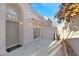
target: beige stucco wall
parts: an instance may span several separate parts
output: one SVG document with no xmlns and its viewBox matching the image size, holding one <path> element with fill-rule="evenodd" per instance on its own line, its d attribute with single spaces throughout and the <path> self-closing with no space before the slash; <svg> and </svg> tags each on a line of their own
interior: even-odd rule
<svg viewBox="0 0 79 59">
<path fill-rule="evenodd" d="M 79 37 L 79 16 L 74 16 L 76 17 L 72 17 L 70 20 L 70 23 L 68 24 L 67 29 L 64 30 L 64 36 L 67 38 L 74 38 Z M 70 35 L 69 33 L 70 31 Z M 68 34 L 69 34 L 69 35 L 68 36 Z"/>
<path fill-rule="evenodd" d="M 71 30 L 75 30 L 73 31 L 72 31 L 68 40 L 71 46 L 74 50 L 78 57 L 79 55 L 79 44 L 78 46 L 79 42 L 79 16 L 74 16 L 76 17 L 71 18 L 70 27 Z M 75 27 L 75 26 L 77 26 L 76 30 Z M 73 23 L 72 24 L 72 22 L 73 22 Z"/>
<path fill-rule="evenodd" d="M 32 15 L 31 10 L 31 6 L 28 4 L 19 4 L 21 7 L 23 11 L 24 16 L 23 17 L 23 35 L 24 41 L 23 39 L 23 44 L 25 44 L 33 40 L 33 29 L 31 23 L 31 19 Z"/>
<path fill-rule="evenodd" d="M 35 14 L 33 15 L 31 11 L 31 5 L 29 4 L 25 4 L 19 3 L 21 4 L 16 4 L 16 9 L 19 5 L 19 7 L 22 9 L 21 12 L 22 16 L 21 14 L 21 21 L 24 23 L 19 25 L 23 27 L 20 27 L 20 32 L 19 36 L 21 44 L 24 45 L 32 41 L 34 41 L 33 36 L 33 29 L 34 27 L 31 22 L 32 18 Z M 0 37 L 0 55 L 2 55 L 6 53 L 6 22 L 5 24 L 6 20 L 6 4 L 1 4 L 0 2 L 0 34 L 1 32 Z M 41 33 L 40 37 L 42 38 L 43 35 L 43 38 L 51 38 L 49 39 L 53 38 L 54 31 L 51 31 L 54 29 L 52 29 L 48 27 L 49 28 L 41 28 L 40 35 Z M 34 17 L 38 17 L 42 20 L 39 16 L 36 16 Z M 39 20 L 39 19 L 38 18 L 38 20 Z M 17 5 L 18 5 L 18 6 L 17 6 Z"/>
<path fill-rule="evenodd" d="M 0 55 L 2 55 L 6 53 L 5 49 L 6 47 L 6 45 L 5 40 L 6 42 L 5 37 L 6 39 L 5 32 L 6 34 L 5 29 L 5 14 L 6 16 L 5 12 L 6 12 L 5 8 L 5 4 L 0 3 Z"/>
<path fill-rule="evenodd" d="M 45 38 L 52 39 L 53 41 L 54 31 L 52 29 L 48 28 L 42 28 L 41 34 L 43 38 Z"/>
<path fill-rule="evenodd" d="M 23 28 L 22 31 L 24 31 L 20 33 L 20 37 L 21 39 L 20 40 L 22 45 L 23 45 L 31 41 L 32 39 L 32 31 L 31 33 L 32 29 L 32 28 L 30 24 L 30 15 L 31 17 L 30 9 L 30 5 L 28 4 L 18 4 L 22 9 L 23 15 L 22 17 L 21 15 L 22 19 L 22 23 L 23 21 L 22 28 Z M 6 20 L 6 4 L 1 4 L 0 2 L 0 34 L 1 32 L 0 37 L 0 55 L 2 55 L 6 53 L 6 22 L 5 24 Z M 17 4 L 15 5 L 17 6 Z M 22 38 L 22 36 L 23 36 L 23 37 Z"/>
<path fill-rule="evenodd" d="M 71 24 L 70 29 L 73 29 L 74 30 L 71 37 L 74 38 L 75 38 L 79 37 L 79 16 L 76 16 L 71 19 Z M 72 22 L 73 20 L 73 24 Z M 72 26 L 73 26 L 73 27 L 72 28 Z"/>
<path fill-rule="evenodd" d="M 79 55 L 79 37 L 75 38 L 71 38 L 67 41 L 69 41 L 69 43 L 77 55 L 78 57 Z"/>
<path fill-rule="evenodd" d="M 37 11 L 32 10 L 31 13 L 32 11 L 32 18 L 36 20 L 40 20 L 38 21 L 43 23 L 46 25 L 45 27 L 42 23 L 42 26 L 40 26 L 40 37 L 42 38 L 46 38 L 54 40 L 53 39 L 54 34 L 56 31 L 55 32 L 56 29 L 54 27 L 50 28 L 50 26 L 47 26 L 49 23 L 46 19 L 44 19 L 41 15 L 36 12 Z"/>
</svg>

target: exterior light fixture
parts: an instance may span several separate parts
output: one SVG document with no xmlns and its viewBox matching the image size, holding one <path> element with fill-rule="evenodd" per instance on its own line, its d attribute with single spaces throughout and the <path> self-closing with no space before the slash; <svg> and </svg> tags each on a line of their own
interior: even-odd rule
<svg viewBox="0 0 79 59">
<path fill-rule="evenodd" d="M 20 22 L 20 24 L 23 24 L 23 22 Z"/>
<path fill-rule="evenodd" d="M 39 26 L 36 27 L 39 28 Z"/>
<path fill-rule="evenodd" d="M 36 28 L 36 25 L 34 25 L 34 28 Z"/>
<path fill-rule="evenodd" d="M 32 26 L 32 23 L 29 24 Z"/>
</svg>

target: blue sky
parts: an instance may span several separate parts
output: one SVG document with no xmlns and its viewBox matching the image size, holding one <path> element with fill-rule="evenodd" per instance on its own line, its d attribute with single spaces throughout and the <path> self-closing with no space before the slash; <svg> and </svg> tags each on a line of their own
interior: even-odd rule
<svg viewBox="0 0 79 59">
<path fill-rule="evenodd" d="M 43 17 L 47 17 L 46 16 L 51 18 L 52 17 L 53 18 L 59 8 L 58 8 L 60 4 L 61 3 L 33 3 L 32 5 L 32 9 L 33 9 L 43 16 Z"/>
</svg>

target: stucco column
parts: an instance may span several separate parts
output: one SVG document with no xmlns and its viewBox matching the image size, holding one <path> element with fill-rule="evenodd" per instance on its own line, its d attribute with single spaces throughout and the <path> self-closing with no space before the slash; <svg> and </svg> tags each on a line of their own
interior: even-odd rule
<svg viewBox="0 0 79 59">
<path fill-rule="evenodd" d="M 2 55 L 6 53 L 6 45 L 5 41 L 6 43 L 6 39 L 5 32 L 6 34 L 5 29 L 5 22 L 6 16 L 5 11 L 6 13 L 5 4 L 1 3 L 0 4 L 0 55 Z"/>
<path fill-rule="evenodd" d="M 32 41 L 33 41 L 33 25 L 31 23 L 32 14 L 30 5 L 28 4 L 18 4 L 21 6 L 23 13 L 23 38 L 22 43 L 23 45 L 28 43 Z"/>
</svg>

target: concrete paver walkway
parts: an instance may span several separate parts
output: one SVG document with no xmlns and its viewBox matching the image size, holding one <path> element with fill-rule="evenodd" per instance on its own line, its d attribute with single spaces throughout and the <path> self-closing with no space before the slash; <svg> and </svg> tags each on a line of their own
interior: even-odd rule
<svg viewBox="0 0 79 59">
<path fill-rule="evenodd" d="M 6 56 L 35 56 L 33 55 L 41 56 L 45 56 L 49 55 L 49 52 L 47 50 L 48 46 L 53 42 L 53 39 L 43 38 L 38 38 L 38 39 L 31 42 L 27 44 L 22 47 L 15 50 L 11 52 L 6 54 Z"/>
</svg>

